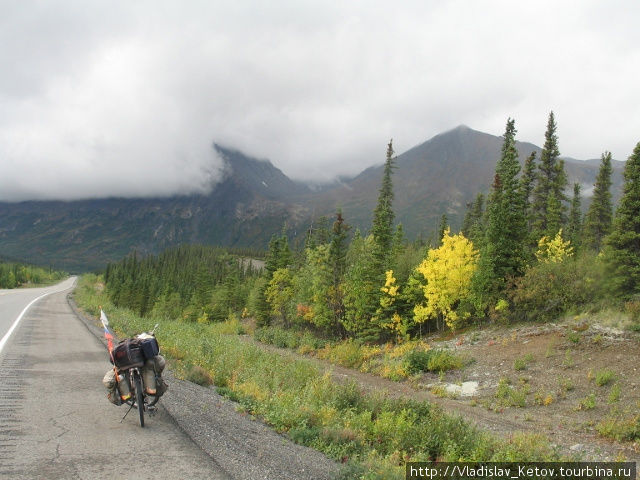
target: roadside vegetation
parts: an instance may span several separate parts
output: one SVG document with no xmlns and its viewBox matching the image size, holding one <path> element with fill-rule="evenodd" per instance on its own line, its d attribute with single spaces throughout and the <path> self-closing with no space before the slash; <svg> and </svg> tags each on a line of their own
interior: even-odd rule
<svg viewBox="0 0 640 480">
<path fill-rule="evenodd" d="M 259 417 L 297 442 L 317 449 L 339 462 L 345 463 L 341 478 L 360 478 L 383 479 L 404 478 L 404 461 L 511 460 L 556 460 L 559 456 L 541 435 L 516 434 L 507 441 L 498 439 L 474 427 L 459 417 L 446 414 L 438 407 L 426 402 L 392 399 L 382 395 L 365 394 L 355 383 L 337 384 L 309 361 L 289 358 L 260 348 L 239 338 L 237 334 L 244 331 L 238 319 L 220 323 L 163 322 L 157 334 L 163 352 L 178 375 L 204 385 L 215 384 L 218 392 L 237 402 L 240 409 Z M 110 323 L 119 335 L 126 336 L 148 329 L 158 318 L 141 317 L 129 309 L 112 305 L 103 288 L 102 279 L 94 275 L 84 275 L 75 292 L 75 300 L 88 314 L 98 317 L 100 305 L 109 312 Z"/>
<path fill-rule="evenodd" d="M 0 261 L 0 288 L 5 289 L 10 289 L 28 286 L 34 286 L 52 284 L 69 276 L 66 272 L 56 271 L 51 268 L 46 268 L 15 262 L 10 262 Z"/>
<path fill-rule="evenodd" d="M 589 209 L 582 215 L 581 185 L 573 185 L 573 198 L 566 196 L 568 183 L 558 144 L 554 114 L 550 113 L 540 159 L 533 153 L 521 164 L 515 144 L 515 120 L 507 120 L 503 146 L 488 195 L 480 193 L 469 207 L 460 232 L 453 232 L 444 214 L 438 232 L 430 242 L 405 240 L 402 225 L 394 223 L 392 174 L 396 167 L 392 142 L 387 147 L 385 167 L 369 234 L 352 230 L 339 209 L 332 223 L 327 217 L 315 218 L 302 247 L 291 248 L 286 234 L 273 235 L 263 266 L 215 247 L 183 246 L 140 259 L 135 253 L 107 267 L 103 277 L 86 276 L 78 295 L 84 308 L 95 315 L 97 303 L 113 306 L 117 326 L 127 335 L 153 322 L 162 321 L 161 339 L 177 368 L 185 377 L 203 384 L 215 383 L 218 389 L 299 442 L 318 448 L 336 459 L 393 469 L 408 459 L 533 459 L 554 457 L 547 446 L 497 443 L 460 421 L 444 416 L 436 407 L 365 396 L 354 387 L 336 386 L 308 363 L 282 359 L 276 354 L 263 351 L 233 335 L 251 333 L 256 340 L 397 381 L 425 374 L 463 371 L 474 359 L 443 346 L 441 340 L 473 336 L 487 326 L 542 325 L 572 316 L 578 321 L 563 337 L 562 351 L 549 344 L 544 352 L 521 353 L 508 360 L 509 374 L 502 377 L 486 406 L 495 409 L 555 406 L 576 389 L 570 378 L 552 385 L 532 386 L 525 375 L 552 357 L 567 372 L 574 371 L 578 350 L 603 344 L 603 335 L 585 335 L 590 321 L 611 322 L 627 331 L 640 331 L 640 142 L 626 163 L 623 194 L 615 212 L 611 196 L 611 154 L 604 151 Z M 574 412 L 600 411 L 602 403 L 610 405 L 608 417 L 594 425 L 600 435 L 622 441 L 637 441 L 640 436 L 640 416 L 636 407 L 618 408 L 621 386 L 619 372 L 604 369 L 588 374 L 592 389 L 573 401 Z"/>
</svg>

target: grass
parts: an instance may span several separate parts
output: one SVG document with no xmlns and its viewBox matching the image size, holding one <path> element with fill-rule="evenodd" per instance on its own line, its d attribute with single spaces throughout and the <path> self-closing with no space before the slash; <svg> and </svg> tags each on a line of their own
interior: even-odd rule
<svg viewBox="0 0 640 480">
<path fill-rule="evenodd" d="M 213 381 L 220 393 L 237 402 L 242 409 L 261 418 L 279 432 L 287 433 L 292 440 L 316 449 L 341 462 L 349 461 L 347 469 L 362 471 L 371 479 L 404 479 L 404 460 L 421 461 L 440 460 L 529 461 L 558 460 L 558 455 L 543 437 L 536 435 L 514 435 L 507 440 L 498 439 L 474 427 L 459 417 L 446 414 L 438 407 L 429 403 L 403 399 L 392 399 L 380 394 L 364 394 L 356 384 L 337 384 L 310 362 L 269 352 L 228 333 L 230 327 L 226 324 L 203 324 L 171 321 L 163 322 L 157 332 L 158 340 L 174 371 L 206 384 Z M 103 305 L 116 332 L 122 336 L 129 336 L 150 328 L 156 320 L 139 318 L 127 310 L 114 307 L 95 287 L 100 278 L 89 275 L 82 277 L 75 294 L 78 305 L 97 319 L 98 305 Z"/>
<path fill-rule="evenodd" d="M 620 399 L 621 393 L 621 389 L 620 385 L 618 383 L 614 384 L 608 396 L 607 400 L 609 404 L 617 403 Z"/>
<path fill-rule="evenodd" d="M 595 384 L 601 387 L 607 385 L 615 380 L 616 376 L 612 370 L 608 369 L 604 369 L 599 371 L 595 374 Z"/>
<path fill-rule="evenodd" d="M 548 392 L 542 391 L 544 390 L 540 390 L 536 392 L 534 396 L 534 400 L 535 404 L 543 406 L 547 406 L 553 403 L 554 402 L 554 398 L 552 394 Z"/>
<path fill-rule="evenodd" d="M 567 340 L 574 344 L 578 344 L 580 342 L 581 336 L 579 333 L 571 331 L 572 332 L 568 332 L 566 336 Z"/>
<path fill-rule="evenodd" d="M 534 361 L 534 357 L 532 353 L 529 353 L 521 357 L 516 358 L 514 361 L 514 369 L 517 371 L 521 371 L 526 369 L 528 365 Z"/>
<path fill-rule="evenodd" d="M 526 407 L 526 397 L 529 392 L 529 385 L 525 384 L 521 385 L 521 387 L 517 389 L 511 386 L 510 380 L 504 377 L 500 379 L 495 395 L 495 397 L 501 406 L 522 408 Z"/>
<path fill-rule="evenodd" d="M 442 373 L 451 370 L 463 368 L 468 361 L 460 356 L 448 350 L 442 349 L 433 349 L 427 344 L 420 340 L 407 341 L 401 344 L 369 345 L 350 339 L 338 342 L 332 342 L 316 337 L 309 332 L 296 331 L 275 326 L 270 326 L 256 329 L 253 337 L 259 342 L 275 345 L 282 348 L 297 349 L 298 353 L 314 355 L 335 364 L 373 374 L 397 381 L 425 372 Z"/>
<path fill-rule="evenodd" d="M 580 400 L 576 408 L 576 410 L 590 410 L 596 407 L 596 400 L 595 395 L 596 394 L 592 393 Z"/>
<path fill-rule="evenodd" d="M 615 412 L 607 418 L 601 421 L 596 427 L 597 432 L 602 436 L 623 442 L 640 440 L 640 415 L 619 414 Z"/>
</svg>

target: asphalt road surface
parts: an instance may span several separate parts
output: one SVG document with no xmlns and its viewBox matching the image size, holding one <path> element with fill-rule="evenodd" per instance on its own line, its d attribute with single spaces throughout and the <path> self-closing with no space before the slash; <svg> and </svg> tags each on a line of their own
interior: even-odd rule
<svg viewBox="0 0 640 480">
<path fill-rule="evenodd" d="M 73 278 L 53 287 L 23 290 L 0 290 L 0 338 L 4 338 L 0 352 L 0 478 L 21 479 L 95 479 L 100 478 L 227 479 L 232 477 L 184 433 L 163 408 L 143 428 L 138 425 L 137 412 L 133 411 L 121 423 L 126 407 L 116 407 L 107 403 L 101 380 L 109 365 L 104 347 L 96 337 L 90 333 L 69 307 L 66 296 L 75 282 Z M 23 317 L 7 339 L 7 333 L 23 311 Z M 25 307 L 38 298 L 26 311 Z"/>
</svg>

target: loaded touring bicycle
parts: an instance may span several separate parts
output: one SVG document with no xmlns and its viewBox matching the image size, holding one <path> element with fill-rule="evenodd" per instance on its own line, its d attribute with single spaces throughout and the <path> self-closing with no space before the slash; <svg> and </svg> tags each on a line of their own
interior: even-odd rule
<svg viewBox="0 0 640 480">
<path fill-rule="evenodd" d="M 160 353 L 159 346 L 155 336 L 156 325 L 150 333 L 142 333 L 133 338 L 125 339 L 112 348 L 112 335 L 108 329 L 108 320 L 101 309 L 101 319 L 109 345 L 110 359 L 114 367 L 106 373 L 103 382 L 108 391 L 107 398 L 116 405 L 126 404 L 130 406 L 123 418 L 134 408 L 138 410 L 140 425 L 144 428 L 144 413 L 155 414 L 156 405 L 159 399 L 167 389 L 167 385 L 162 378 L 161 374 L 165 366 L 165 360 Z"/>
</svg>

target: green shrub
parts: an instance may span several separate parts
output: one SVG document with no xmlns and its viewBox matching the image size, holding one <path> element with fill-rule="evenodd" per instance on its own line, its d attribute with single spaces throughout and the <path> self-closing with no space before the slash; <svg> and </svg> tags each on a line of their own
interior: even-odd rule
<svg viewBox="0 0 640 480">
<path fill-rule="evenodd" d="M 608 403 L 611 404 L 618 402 L 620 398 L 621 393 L 621 389 L 620 385 L 618 383 L 614 384 L 608 396 Z"/>
<path fill-rule="evenodd" d="M 362 365 L 365 357 L 362 346 L 359 342 L 349 339 L 349 340 L 332 345 L 328 345 L 323 349 L 318 352 L 318 356 L 331 362 L 350 368 L 359 369 Z"/>
<path fill-rule="evenodd" d="M 542 321 L 553 320 L 568 310 L 583 307 L 594 303 L 603 297 L 603 290 L 604 268 L 601 261 L 594 256 L 586 254 L 576 259 L 568 259 L 560 263 L 539 263 L 529 268 L 522 277 L 516 279 L 508 292 L 513 308 L 513 320 Z"/>
<path fill-rule="evenodd" d="M 498 400 L 498 403 L 503 406 L 513 406 L 521 408 L 526 407 L 526 396 L 528 392 L 528 386 L 524 385 L 518 389 L 514 389 L 510 384 L 510 380 L 504 377 L 500 379 L 495 395 Z"/>
<path fill-rule="evenodd" d="M 407 369 L 410 374 L 415 374 L 423 371 L 436 372 L 442 372 L 455 369 L 459 369 L 464 366 L 464 362 L 461 357 L 449 351 L 437 349 L 424 351 L 420 349 L 414 349 L 405 355 L 405 360 Z"/>
<path fill-rule="evenodd" d="M 202 386 L 208 386 L 214 384 L 213 379 L 209 372 L 202 367 L 197 365 L 188 364 L 184 369 L 184 379 Z"/>
<path fill-rule="evenodd" d="M 596 429 L 601 436 L 614 439 L 618 441 L 634 441 L 640 439 L 640 414 L 626 418 L 622 418 L 610 417 L 600 422 L 596 427 Z"/>
<path fill-rule="evenodd" d="M 529 353 L 521 357 L 516 358 L 514 362 L 514 369 L 517 371 L 525 370 L 527 367 L 529 363 L 533 362 L 534 358 L 533 354 Z"/>
<path fill-rule="evenodd" d="M 595 395 L 596 394 L 592 393 L 591 394 L 584 398 L 580 400 L 580 401 L 576 409 L 579 410 L 590 410 L 594 408 L 595 408 L 596 402 Z"/>
<path fill-rule="evenodd" d="M 579 333 L 575 332 L 568 332 L 566 336 L 567 340 L 571 342 L 572 343 L 577 344 L 580 342 L 581 336 Z"/>
<path fill-rule="evenodd" d="M 595 383 L 599 386 L 603 386 L 607 385 L 613 381 L 616 377 L 615 373 L 609 369 L 604 369 L 597 372 L 595 378 Z"/>
</svg>

